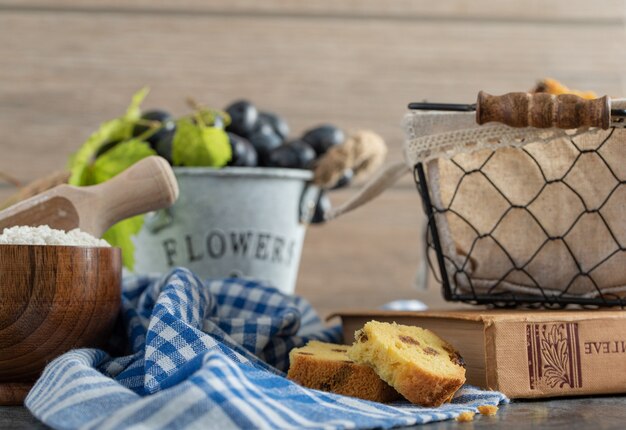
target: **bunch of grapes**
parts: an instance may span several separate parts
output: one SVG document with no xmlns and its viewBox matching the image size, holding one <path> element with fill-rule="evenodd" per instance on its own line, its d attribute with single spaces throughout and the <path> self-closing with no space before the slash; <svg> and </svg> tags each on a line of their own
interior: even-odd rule
<svg viewBox="0 0 626 430">
<path fill-rule="evenodd" d="M 273 113 L 260 111 L 250 101 L 240 100 L 229 105 L 225 110 L 230 115 L 231 123 L 226 127 L 232 150 L 232 158 L 229 165 L 236 166 L 248 166 L 277 167 L 303 169 L 309 169 L 313 167 L 316 159 L 326 153 L 329 148 L 344 142 L 345 137 L 343 131 L 333 125 L 323 125 L 310 129 L 297 139 L 289 140 L 289 126 L 283 118 Z"/>
<path fill-rule="evenodd" d="M 315 161 L 332 147 L 344 142 L 345 136 L 342 130 L 332 125 L 322 125 L 310 129 L 297 139 L 289 139 L 289 126 L 283 118 L 273 113 L 259 110 L 250 101 L 240 100 L 229 105 L 224 111 L 229 115 L 225 118 L 215 114 L 211 119 L 211 126 L 224 129 L 227 133 L 232 155 L 227 166 L 250 167 L 276 167 L 302 169 L 310 169 L 314 167 Z M 148 135 L 145 139 L 157 153 L 174 165 L 187 165 L 183 163 L 174 163 L 172 152 L 173 140 L 176 133 L 176 119 L 169 113 L 162 110 L 151 110 L 143 113 L 139 122 L 134 128 L 133 137 Z M 106 151 L 116 143 L 112 142 L 108 146 L 104 145 L 100 151 Z M 150 128 L 157 130 L 150 134 Z M 347 185 L 348 179 L 340 185 Z"/>
<path fill-rule="evenodd" d="M 345 133 L 337 127 L 329 124 L 320 125 L 309 129 L 299 137 L 291 140 L 289 136 L 290 128 L 285 119 L 274 113 L 260 110 L 248 100 L 237 100 L 221 111 L 206 109 L 192 102 L 195 113 L 178 119 L 165 110 L 150 110 L 142 112 L 141 116 L 131 121 L 132 126 L 129 135 L 103 141 L 91 159 L 99 159 L 114 149 L 127 145 L 129 141 L 141 141 L 148 145 L 150 150 L 163 157 L 173 166 L 194 166 L 217 167 L 227 166 L 244 167 L 263 167 L 305 169 L 314 169 L 317 160 L 325 155 L 330 148 L 345 142 Z M 330 209 L 330 202 L 325 193 L 321 191 L 312 223 L 323 222 L 325 213 Z M 333 188 L 347 187 L 352 178 L 352 172 L 346 171 Z"/>
</svg>

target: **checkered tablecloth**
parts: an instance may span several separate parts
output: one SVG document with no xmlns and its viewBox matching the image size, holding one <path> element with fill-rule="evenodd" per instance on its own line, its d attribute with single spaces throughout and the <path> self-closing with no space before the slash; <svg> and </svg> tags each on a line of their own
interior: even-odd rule
<svg viewBox="0 0 626 430">
<path fill-rule="evenodd" d="M 475 411 L 478 405 L 503 403 L 507 399 L 500 393 L 479 390 L 469 386 L 462 387 L 451 403 L 438 408 L 423 408 L 404 403 L 385 405 L 303 388 L 285 378 L 282 371 L 288 367 L 288 351 L 313 339 L 340 343 L 341 327 L 325 327 L 307 302 L 300 298 L 281 294 L 276 290 L 254 282 L 234 279 L 203 282 L 186 269 L 176 269 L 162 278 L 134 277 L 125 280 L 123 295 L 123 333 L 112 339 L 112 349 L 125 348 L 124 356 L 113 356 L 101 350 L 85 349 L 70 351 L 51 362 L 27 397 L 25 405 L 40 420 L 56 429 L 106 429 L 217 428 L 221 430 L 232 428 L 315 428 L 333 429 L 356 428 L 388 428 L 454 418 L 464 411 Z"/>
</svg>

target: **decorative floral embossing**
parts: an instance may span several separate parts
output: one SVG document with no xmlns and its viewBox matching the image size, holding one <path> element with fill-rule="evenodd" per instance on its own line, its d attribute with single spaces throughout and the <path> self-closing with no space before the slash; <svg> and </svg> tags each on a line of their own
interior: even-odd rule
<svg viewBox="0 0 626 430">
<path fill-rule="evenodd" d="M 545 382 L 552 388 L 557 387 L 562 388 L 566 384 L 573 387 L 569 372 L 570 352 L 568 349 L 568 343 L 565 333 L 565 327 L 563 323 L 559 325 L 552 325 L 549 329 L 545 325 L 542 330 L 541 347 L 541 351 L 544 362 L 543 371 Z"/>
<path fill-rule="evenodd" d="M 583 386 L 580 347 L 577 323 L 567 322 L 559 322 L 555 323 L 531 323 L 526 325 L 526 338 L 529 372 L 529 383 L 530 389 L 545 389 L 564 390 L 580 388 Z"/>
</svg>

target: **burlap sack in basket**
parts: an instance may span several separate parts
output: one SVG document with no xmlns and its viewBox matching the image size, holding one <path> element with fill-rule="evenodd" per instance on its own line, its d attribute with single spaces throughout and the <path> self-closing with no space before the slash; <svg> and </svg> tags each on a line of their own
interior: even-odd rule
<svg viewBox="0 0 626 430">
<path fill-rule="evenodd" d="M 468 125 L 466 130 L 442 133 L 418 112 L 407 116 L 405 123 L 408 134 L 407 147 L 407 162 L 412 165 L 420 161 L 425 162 L 428 183 L 447 271 L 453 288 L 458 293 L 490 294 L 508 292 L 537 295 L 558 295 L 590 298 L 612 294 L 622 296 L 626 291 L 626 217 L 626 129 L 561 131 L 557 130 L 517 129 L 496 125 L 482 129 Z"/>
</svg>

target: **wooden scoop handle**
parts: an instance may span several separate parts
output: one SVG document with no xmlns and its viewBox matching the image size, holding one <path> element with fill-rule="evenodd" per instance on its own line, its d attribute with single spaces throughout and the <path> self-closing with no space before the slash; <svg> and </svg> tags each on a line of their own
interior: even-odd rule
<svg viewBox="0 0 626 430">
<path fill-rule="evenodd" d="M 476 107 L 476 122 L 481 125 L 493 121 L 502 123 L 512 127 L 524 127 L 573 129 L 581 127 L 596 127 L 608 130 L 610 122 L 610 100 L 608 96 L 591 100 L 587 100 L 575 95 L 568 94 L 556 95 L 544 93 L 532 93 L 514 92 L 499 96 L 494 96 L 481 91 L 478 95 Z"/>
<path fill-rule="evenodd" d="M 90 193 L 94 199 L 85 199 L 86 204 L 90 201 L 99 203 L 90 211 L 97 210 L 98 214 L 91 212 L 91 216 L 83 216 L 91 208 L 81 208 L 81 215 L 80 228 L 98 237 L 114 224 L 124 219 L 147 212 L 171 206 L 177 200 L 179 192 L 178 185 L 171 167 L 164 158 L 156 156 L 150 156 L 138 162 L 110 180 L 98 185 L 82 188 Z"/>
</svg>

